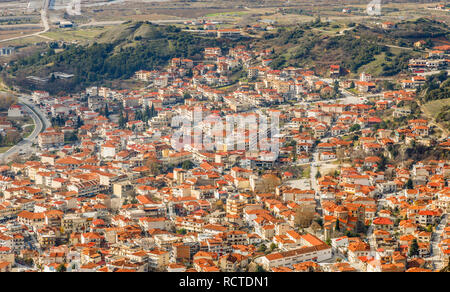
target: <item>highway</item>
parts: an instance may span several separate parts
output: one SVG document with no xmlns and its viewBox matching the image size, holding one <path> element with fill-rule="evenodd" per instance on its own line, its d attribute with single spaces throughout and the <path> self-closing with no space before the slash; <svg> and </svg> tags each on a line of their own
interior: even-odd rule
<svg viewBox="0 0 450 292">
<path fill-rule="evenodd" d="M 0 155 L 0 161 L 3 163 L 7 163 L 19 153 L 30 153 L 33 147 L 32 144 L 37 142 L 37 138 L 40 133 L 51 125 L 50 121 L 46 117 L 37 106 L 27 101 L 26 96 L 20 96 L 19 99 L 19 105 L 23 106 L 30 115 L 34 121 L 35 127 L 32 133 L 17 144 L 9 149 L 5 152 Z"/>
</svg>

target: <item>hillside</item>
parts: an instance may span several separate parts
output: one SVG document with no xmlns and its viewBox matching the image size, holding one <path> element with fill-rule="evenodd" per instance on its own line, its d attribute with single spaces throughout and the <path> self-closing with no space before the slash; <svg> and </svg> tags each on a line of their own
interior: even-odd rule
<svg viewBox="0 0 450 292">
<path fill-rule="evenodd" d="M 449 40 L 450 34 L 450 28 L 446 24 L 425 18 L 421 18 L 413 21 L 402 21 L 396 24 L 395 28 L 389 29 L 384 29 L 380 26 L 370 27 L 363 25 L 358 25 L 354 32 L 358 35 L 391 45 L 406 46 L 412 47 L 414 43 L 419 40 L 423 40 L 427 42 L 426 46 L 430 47 L 432 43 L 440 38 Z"/>
<path fill-rule="evenodd" d="M 422 53 L 409 49 L 416 40 L 425 40 L 428 46 L 439 45 L 440 41 L 449 39 L 450 29 L 442 23 L 424 19 L 420 19 L 413 21 L 406 21 L 398 23 L 396 28 L 391 30 L 383 30 L 380 26 L 351 25 L 339 28 L 334 35 L 329 33 L 335 25 L 317 20 L 313 22 L 301 24 L 291 29 L 280 29 L 276 35 L 265 34 L 266 44 L 276 48 L 276 57 L 272 65 L 273 69 L 288 65 L 307 66 L 313 64 L 316 70 L 322 73 L 326 72 L 329 65 L 339 64 L 350 73 L 358 74 L 363 70 L 376 76 L 393 76 L 406 69 L 409 59 L 420 56 Z"/>
<path fill-rule="evenodd" d="M 423 112 L 429 117 L 435 121 L 442 126 L 443 131 L 447 134 L 450 127 L 450 77 L 447 72 L 444 71 L 439 74 L 428 77 L 426 82 L 423 87 L 419 89 L 419 101 L 423 106 Z"/>
<path fill-rule="evenodd" d="M 417 39 L 425 40 L 429 47 L 449 38 L 450 29 L 441 23 L 431 20 L 421 19 L 397 23 L 397 29 L 385 30 L 376 25 L 371 27 L 351 24 L 340 26 L 316 19 L 315 21 L 300 24 L 294 27 L 281 27 L 277 31 L 265 33 L 261 38 L 233 40 L 203 37 L 184 31 L 174 26 L 160 26 L 145 22 L 128 22 L 108 30 L 98 36 L 93 44 L 84 46 L 80 45 L 67 45 L 62 52 L 56 53 L 53 47 L 28 57 L 12 62 L 4 79 L 9 85 L 14 84 L 30 89 L 39 87 L 26 81 L 26 76 L 35 75 L 46 78 L 50 73 L 59 71 L 76 75 L 70 81 L 64 81 L 51 79 L 50 91 L 75 91 L 91 84 L 98 84 L 110 80 L 126 79 L 131 77 L 135 71 L 142 69 L 152 70 L 165 66 L 172 57 L 186 57 L 198 61 L 201 57 L 201 53 L 205 47 L 219 46 L 225 49 L 240 44 L 252 45 L 254 49 L 273 48 L 275 52 L 271 66 L 275 69 L 290 65 L 315 69 L 318 74 L 326 74 L 330 65 L 339 64 L 347 74 L 356 75 L 363 71 L 378 76 L 393 76 L 407 69 L 408 60 L 423 53 L 409 49 Z"/>
<path fill-rule="evenodd" d="M 52 89 L 70 91 L 82 88 L 87 85 L 106 80 L 123 79 L 131 77 L 135 71 L 142 69 L 155 69 L 166 65 L 171 58 L 178 57 L 184 57 L 196 60 L 200 58 L 203 48 L 211 46 L 227 47 L 231 41 L 199 37 L 183 31 L 173 26 L 159 26 L 144 22 L 129 22 L 100 35 L 95 43 L 89 46 L 69 45 L 62 53 L 55 53 L 54 49 L 50 48 L 42 54 L 37 53 L 27 58 L 20 59 L 12 63 L 8 72 L 16 78 L 8 80 L 17 84 L 24 84 L 29 88 L 36 87 L 26 82 L 25 77 L 29 75 L 35 75 L 38 71 L 40 76 L 49 76 L 50 73 L 59 71 L 76 75 L 69 81 L 51 80 L 55 83 Z"/>
</svg>

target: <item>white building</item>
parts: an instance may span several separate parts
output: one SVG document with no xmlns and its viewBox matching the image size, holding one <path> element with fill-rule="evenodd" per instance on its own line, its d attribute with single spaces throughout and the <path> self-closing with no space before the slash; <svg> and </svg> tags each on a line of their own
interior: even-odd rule
<svg viewBox="0 0 450 292">
<path fill-rule="evenodd" d="M 310 234 L 302 236 L 300 241 L 303 245 L 301 247 L 287 251 L 281 252 L 272 253 L 265 256 L 261 257 L 256 260 L 257 263 L 262 265 L 266 270 L 270 270 L 274 267 L 291 267 L 295 264 L 307 261 L 311 261 L 320 262 L 332 258 L 332 248 L 322 241 L 316 237 Z"/>
<path fill-rule="evenodd" d="M 20 118 L 24 116 L 22 109 L 22 106 L 18 105 L 11 105 L 9 109 L 8 110 L 8 117 L 13 118 Z"/>
</svg>

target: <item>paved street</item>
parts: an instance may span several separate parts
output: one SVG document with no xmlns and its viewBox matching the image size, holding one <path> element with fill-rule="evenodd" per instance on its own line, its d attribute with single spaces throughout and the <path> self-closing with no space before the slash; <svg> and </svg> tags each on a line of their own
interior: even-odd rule
<svg viewBox="0 0 450 292">
<path fill-rule="evenodd" d="M 0 154 L 0 159 L 3 163 L 7 162 L 16 155 L 20 153 L 24 153 L 24 154 L 32 152 L 33 147 L 32 144 L 37 142 L 37 138 L 40 133 L 51 125 L 51 124 L 47 117 L 41 111 L 36 105 L 27 100 L 28 96 L 22 95 L 24 96 L 19 97 L 19 104 L 23 106 L 30 115 L 34 121 L 35 127 L 32 133 L 28 137 L 24 139 L 4 153 Z"/>
<path fill-rule="evenodd" d="M 442 233 L 446 225 L 447 219 L 447 214 L 445 214 L 439 225 L 436 227 L 435 232 L 433 232 L 431 244 L 432 248 L 431 253 L 431 257 L 427 259 L 432 263 L 435 269 L 439 269 L 443 268 L 444 264 L 440 259 L 440 255 L 439 242 L 440 242 Z"/>
</svg>

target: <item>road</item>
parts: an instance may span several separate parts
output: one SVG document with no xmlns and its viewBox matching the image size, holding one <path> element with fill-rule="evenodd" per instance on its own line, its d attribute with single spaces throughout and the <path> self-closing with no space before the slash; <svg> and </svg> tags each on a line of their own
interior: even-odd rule
<svg viewBox="0 0 450 292">
<path fill-rule="evenodd" d="M 393 45 L 389 45 L 380 43 L 379 45 L 383 45 L 387 47 L 400 49 L 412 51 L 413 49 L 414 48 L 404 47 Z"/>
<path fill-rule="evenodd" d="M 438 74 L 442 72 L 443 71 L 447 71 L 448 74 L 450 74 L 450 69 L 446 70 L 435 70 L 422 73 L 418 73 L 417 75 L 422 76 L 429 76 Z"/>
<path fill-rule="evenodd" d="M 359 104 L 364 103 L 368 100 L 367 99 L 368 96 L 357 96 L 352 93 L 351 92 L 340 87 L 339 89 L 343 97 L 336 100 L 336 101 L 341 103 L 344 104 Z M 328 86 L 333 87 L 334 87 L 334 80 L 330 78 L 320 78 L 319 80 L 324 82 L 328 84 Z M 321 102 L 323 101 L 318 101 Z"/>
<path fill-rule="evenodd" d="M 50 28 L 48 20 L 48 13 L 49 1 L 51 0 L 43 0 L 43 5 L 41 11 L 41 21 L 44 28 L 42 31 L 27 35 L 16 37 L 5 39 L 0 40 L 0 43 L 5 42 L 21 39 L 30 37 L 35 36 L 41 37 L 48 40 L 53 40 L 53 39 L 40 35 L 47 32 L 48 32 Z"/>
<path fill-rule="evenodd" d="M 321 198 L 318 196 L 319 190 L 316 179 L 316 175 L 319 171 L 320 167 L 327 166 L 339 159 L 335 159 L 323 161 L 319 161 L 319 152 L 316 148 L 312 155 L 312 161 L 308 163 L 296 164 L 298 166 L 310 166 L 310 188 L 316 191 L 316 199 L 318 200 Z M 346 90 L 340 87 L 340 91 L 343 96 L 342 98 L 332 101 L 344 104 L 360 104 L 366 102 L 368 96 L 357 96 Z M 344 134 L 331 137 L 324 137 L 320 139 L 320 142 L 328 142 L 329 139 L 351 134 L 352 133 L 344 133 Z M 320 80 L 326 83 L 330 86 L 333 86 L 334 80 L 329 78 L 320 78 Z M 320 102 L 324 101 L 318 101 L 316 102 L 302 102 L 298 103 L 303 105 Z M 334 126 L 332 124 L 330 127 Z"/>
<path fill-rule="evenodd" d="M 24 139 L 4 153 L 0 154 L 0 159 L 3 163 L 7 162 L 17 154 L 22 152 L 23 153 L 30 153 L 32 150 L 32 144 L 36 142 L 39 134 L 40 133 L 51 125 L 50 121 L 46 117 L 37 106 L 27 101 L 26 96 L 20 96 L 19 99 L 19 104 L 23 106 L 27 111 L 30 115 L 34 121 L 35 127 L 32 133 L 28 137 Z"/>
<path fill-rule="evenodd" d="M 442 219 L 440 223 L 436 228 L 432 235 L 431 246 L 431 256 L 428 260 L 433 264 L 434 269 L 439 269 L 443 268 L 445 263 L 442 262 L 440 256 L 441 253 L 439 248 L 439 244 L 441 239 L 441 235 L 446 225 L 447 221 L 447 214 L 445 214 Z"/>
</svg>

